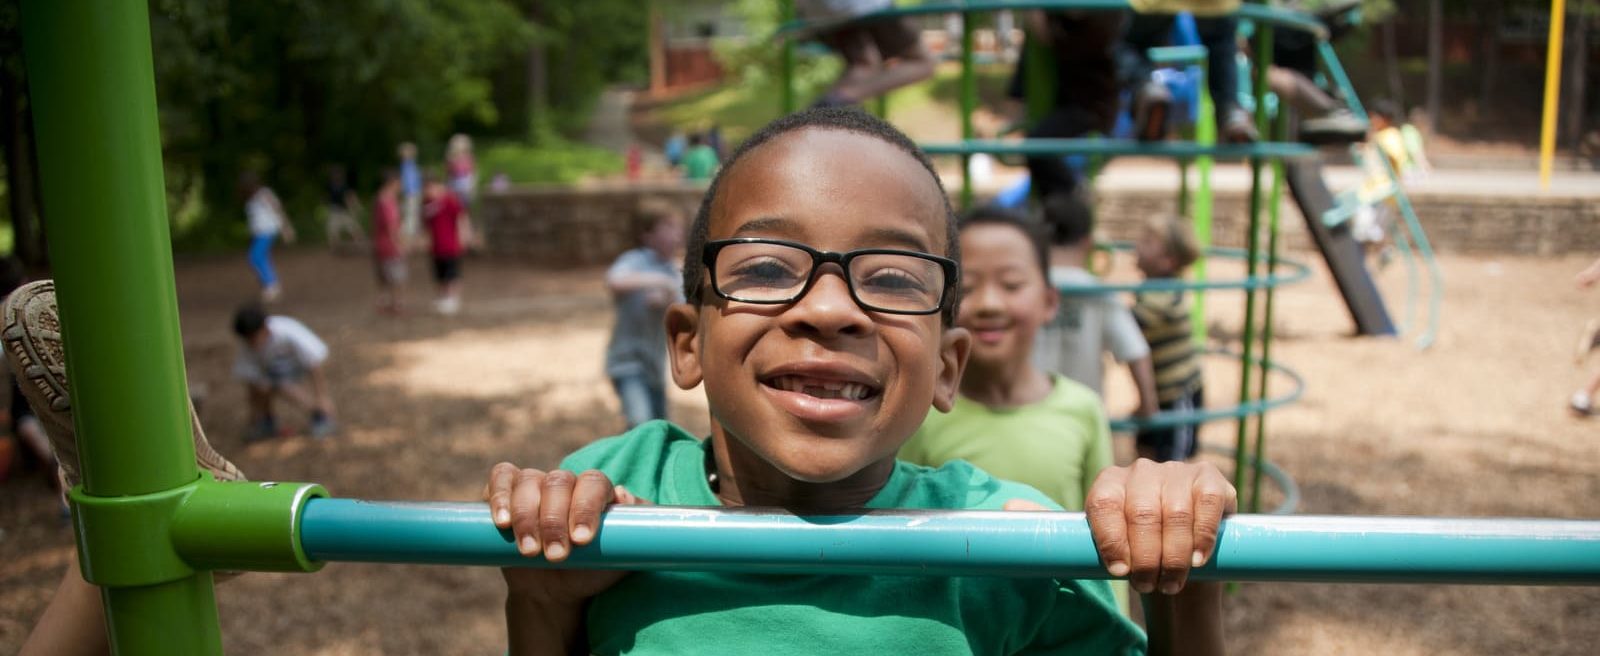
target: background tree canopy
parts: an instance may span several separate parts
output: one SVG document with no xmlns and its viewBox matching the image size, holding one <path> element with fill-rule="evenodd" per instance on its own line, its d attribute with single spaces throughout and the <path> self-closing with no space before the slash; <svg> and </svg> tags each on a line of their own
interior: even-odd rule
<svg viewBox="0 0 1600 656">
<path fill-rule="evenodd" d="M 395 165 L 395 147 L 404 140 L 417 143 L 424 166 L 441 160 L 444 140 L 458 131 L 500 142 L 498 150 L 537 156 L 540 148 L 554 152 L 550 161 L 592 167 L 609 156 L 573 152 L 563 135 L 583 127 L 582 119 L 607 83 L 640 80 L 646 72 L 646 12 L 634 0 L 586 0 L 574 3 L 543 0 L 364 0 L 356 3 L 313 0 L 151 0 L 151 30 L 169 198 L 176 239 L 191 246 L 218 245 L 242 236 L 244 222 L 235 189 L 241 171 L 255 171 L 284 198 L 295 221 L 313 221 L 330 165 L 346 166 L 362 193 L 371 193 L 383 168 Z M 5 122 L 7 179 L 15 187 L 15 172 L 31 175 L 31 157 L 12 157 L 32 153 L 17 21 L 19 0 L 0 0 L 0 108 L 22 120 Z M 7 205 L 18 234 L 17 252 L 37 264 L 43 248 L 21 242 L 28 223 L 37 226 L 38 207 L 18 209 L 15 202 Z M 560 179 L 570 174 L 557 167 L 519 167 L 531 175 Z M 528 73 L 536 54 L 548 64 L 549 75 L 536 79 Z"/>
</svg>

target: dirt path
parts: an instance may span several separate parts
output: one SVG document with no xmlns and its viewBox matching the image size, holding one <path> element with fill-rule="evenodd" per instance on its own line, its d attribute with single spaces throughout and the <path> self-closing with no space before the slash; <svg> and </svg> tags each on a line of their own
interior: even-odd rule
<svg viewBox="0 0 1600 656">
<path fill-rule="evenodd" d="M 254 478 L 319 481 L 340 497 L 472 500 L 488 467 L 501 459 L 547 467 L 573 448 L 622 427 L 599 363 L 611 314 L 596 271 L 546 272 L 507 262 L 468 261 L 466 311 L 452 320 L 421 314 L 388 321 L 372 313 L 369 262 L 304 252 L 285 255 L 286 313 L 301 318 L 327 339 L 334 353 L 331 373 L 343 431 L 324 443 L 297 437 L 244 447 L 242 394 L 227 377 L 234 348 L 227 317 L 253 287 L 241 258 L 181 259 L 177 268 L 190 379 L 210 390 L 202 416 L 217 445 Z M 1316 278 L 1280 295 L 1276 358 L 1293 365 L 1309 382 L 1303 402 L 1269 416 L 1270 457 L 1294 476 L 1306 493 L 1302 512 L 1600 518 L 1600 423 L 1571 420 L 1561 408 L 1582 376 L 1570 363 L 1569 343 L 1583 320 L 1600 310 L 1600 293 L 1580 294 L 1568 282 L 1581 261 L 1444 258 L 1449 287 L 1439 345 L 1421 354 L 1399 340 L 1348 339 L 1348 323 L 1327 279 Z M 1592 588 L 1258 585 L 1245 585 L 1228 603 L 1228 633 L 1236 652 L 1281 654 L 1590 653 L 1600 638 L 1600 590 Z M 503 651 L 500 576 L 488 569 L 335 565 L 315 575 L 250 575 L 218 588 L 227 651 L 240 654 L 494 654 Z M 0 654 L 16 650 L 68 560 L 71 536 L 49 492 L 35 476 L 0 482 Z M 699 432 L 707 427 L 703 401 L 694 390 L 672 395 L 674 418 Z M 1208 398 L 1219 405 L 1235 394 L 1236 366 L 1208 362 Z M 1215 333 L 1236 332 L 1240 315 L 1238 298 L 1221 294 L 1211 302 Z M 1113 371 L 1109 405 L 1126 409 L 1132 401 L 1120 374 Z M 1212 425 L 1204 432 L 1207 442 L 1232 443 L 1232 426 Z M 1399 299 L 1403 275 L 1396 266 L 1384 276 L 1383 286 Z M 413 308 L 424 308 L 428 289 L 422 283 L 412 288 Z"/>
</svg>

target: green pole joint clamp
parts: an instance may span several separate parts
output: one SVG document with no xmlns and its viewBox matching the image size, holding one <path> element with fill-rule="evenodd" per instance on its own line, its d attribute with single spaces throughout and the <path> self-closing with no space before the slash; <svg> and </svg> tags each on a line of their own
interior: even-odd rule
<svg viewBox="0 0 1600 656">
<path fill-rule="evenodd" d="M 204 471 L 195 481 L 179 487 L 149 494 L 114 497 L 87 496 L 79 485 L 68 493 L 78 537 L 78 547 L 85 581 L 105 587 L 130 587 L 152 585 L 186 578 L 201 570 L 316 571 L 323 565 L 309 560 L 299 543 L 299 518 L 306 500 L 328 495 L 321 486 L 307 483 L 217 482 Z"/>
</svg>

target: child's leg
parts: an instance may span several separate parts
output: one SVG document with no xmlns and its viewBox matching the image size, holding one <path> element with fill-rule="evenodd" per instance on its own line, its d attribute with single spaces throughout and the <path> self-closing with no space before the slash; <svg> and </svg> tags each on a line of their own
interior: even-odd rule
<svg viewBox="0 0 1600 656">
<path fill-rule="evenodd" d="M 262 287 L 267 288 L 276 286 L 278 279 L 270 259 L 270 252 L 275 236 L 271 235 L 254 236 L 251 241 L 248 253 L 249 264 L 255 272 Z"/>
<path fill-rule="evenodd" d="M 648 381 L 650 400 L 650 411 L 652 419 L 668 419 L 668 407 L 666 395 L 665 382 L 661 377 L 657 376 Z"/>
<path fill-rule="evenodd" d="M 620 402 L 622 414 L 629 430 L 652 419 L 652 404 L 649 385 L 642 376 L 633 375 L 631 376 L 613 377 L 612 381 Z"/>
</svg>

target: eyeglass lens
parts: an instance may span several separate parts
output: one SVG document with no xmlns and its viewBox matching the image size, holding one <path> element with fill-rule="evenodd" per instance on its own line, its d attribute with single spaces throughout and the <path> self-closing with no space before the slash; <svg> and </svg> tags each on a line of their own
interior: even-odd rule
<svg viewBox="0 0 1600 656">
<path fill-rule="evenodd" d="M 755 242 L 726 245 L 717 255 L 714 265 L 715 282 L 720 293 L 736 300 L 763 303 L 790 302 L 798 298 L 814 273 L 812 256 L 809 252 L 787 245 Z M 858 303 L 874 308 L 894 312 L 926 312 L 937 308 L 942 298 L 945 281 L 942 268 L 937 262 L 912 255 L 871 253 L 858 255 L 850 259 L 848 275 Z"/>
</svg>

